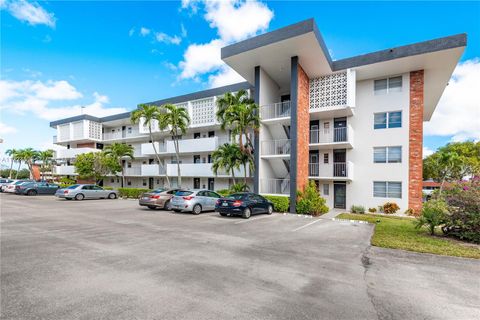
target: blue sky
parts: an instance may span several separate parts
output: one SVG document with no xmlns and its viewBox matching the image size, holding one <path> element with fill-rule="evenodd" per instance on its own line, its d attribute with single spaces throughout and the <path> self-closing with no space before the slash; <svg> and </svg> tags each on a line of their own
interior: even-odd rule
<svg viewBox="0 0 480 320">
<path fill-rule="evenodd" d="M 433 150 L 451 140 L 480 139 L 478 95 L 471 83 L 479 84 L 480 62 L 480 4 L 476 2 L 429 2 L 423 3 L 367 2 L 290 2 L 286 1 L 264 2 L 251 1 L 247 4 L 241 1 L 204 4 L 200 1 L 94 2 L 56 2 L 31 2 L 11 0 L 0 0 L 1 12 L 1 84 L 0 88 L 1 118 L 0 134 L 4 141 L 1 149 L 32 146 L 38 148 L 48 148 L 55 130 L 48 128 L 48 121 L 78 113 L 82 104 L 89 112 L 101 115 L 133 109 L 140 103 L 199 90 L 235 81 L 239 78 L 223 66 L 215 54 L 221 46 L 258 34 L 313 17 L 316 21 L 333 58 L 338 59 L 396 46 L 464 32 L 468 33 L 468 46 L 462 58 L 463 63 L 444 103 L 438 107 L 438 117 L 425 127 L 425 145 L 427 150 Z M 451 112 L 460 108 L 463 112 Z M 464 99 L 456 99 L 460 94 Z"/>
</svg>

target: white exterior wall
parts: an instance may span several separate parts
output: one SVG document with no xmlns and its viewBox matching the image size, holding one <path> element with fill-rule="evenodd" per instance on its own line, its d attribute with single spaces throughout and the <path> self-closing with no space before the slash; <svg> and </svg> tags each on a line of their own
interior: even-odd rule
<svg viewBox="0 0 480 320">
<path fill-rule="evenodd" d="M 391 92 L 384 95 L 374 95 L 374 80 L 366 80 L 357 82 L 355 115 L 347 120 L 351 124 L 355 134 L 355 145 L 353 149 L 347 151 L 347 160 L 354 163 L 355 171 L 352 183 L 347 183 L 346 202 L 347 210 L 353 205 L 363 205 L 366 209 L 379 206 L 389 201 L 397 203 L 400 207 L 401 213 L 408 208 L 408 186 L 409 124 L 409 73 L 402 74 L 402 92 Z M 402 182 L 402 199 L 373 197 L 373 181 L 397 181 Z M 402 163 L 373 163 L 373 147 L 402 146 Z M 381 112 L 398 111 L 402 110 L 402 128 L 374 129 L 374 113 Z"/>
</svg>

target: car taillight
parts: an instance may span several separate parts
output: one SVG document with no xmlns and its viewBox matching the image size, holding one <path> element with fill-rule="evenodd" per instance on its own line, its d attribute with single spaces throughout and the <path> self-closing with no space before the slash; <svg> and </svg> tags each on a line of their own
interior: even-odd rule
<svg viewBox="0 0 480 320">
<path fill-rule="evenodd" d="M 64 194 L 68 194 L 69 192 L 70 191 L 66 190 L 65 189 Z"/>
<path fill-rule="evenodd" d="M 233 202 L 233 206 L 236 207 L 238 207 L 242 205 L 242 201 L 238 200 L 237 200 Z"/>
<path fill-rule="evenodd" d="M 218 205 L 222 202 L 221 201 L 219 198 L 216 202 L 217 206 Z"/>
<path fill-rule="evenodd" d="M 184 200 L 190 200 L 194 198 L 194 196 L 186 196 L 182 197 Z"/>
<path fill-rule="evenodd" d="M 157 199 L 158 199 L 162 196 L 158 195 L 153 195 L 151 196 L 150 197 L 150 198 Z"/>
</svg>

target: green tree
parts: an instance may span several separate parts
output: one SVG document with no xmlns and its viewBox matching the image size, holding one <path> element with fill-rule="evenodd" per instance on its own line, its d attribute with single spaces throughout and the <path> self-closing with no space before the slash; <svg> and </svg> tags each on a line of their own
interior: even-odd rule
<svg viewBox="0 0 480 320">
<path fill-rule="evenodd" d="M 219 170 L 223 169 L 227 172 L 231 173 L 234 185 L 236 184 L 235 169 L 239 168 L 241 164 L 241 160 L 242 154 L 238 145 L 225 143 L 212 153 L 212 162 L 213 160 L 212 168 L 213 174 L 217 175 Z"/>
<path fill-rule="evenodd" d="M 38 158 L 38 151 L 36 151 L 32 148 L 25 148 L 27 149 L 23 149 L 19 150 L 19 158 L 24 161 L 27 165 L 30 175 L 31 179 L 33 176 L 33 167 L 34 163 Z"/>
<path fill-rule="evenodd" d="M 113 173 L 121 171 L 121 167 L 114 157 L 108 155 L 103 152 L 91 152 L 87 153 L 81 154 L 77 156 L 74 163 L 75 171 L 81 179 L 94 179 L 98 183 L 107 175 Z"/>
<path fill-rule="evenodd" d="M 181 171 L 180 167 L 179 144 L 179 136 L 186 133 L 188 127 L 190 122 L 188 111 L 184 108 L 171 104 L 166 104 L 160 107 L 161 111 L 157 119 L 159 122 L 159 126 L 161 130 L 169 130 L 172 140 L 174 144 L 176 156 L 178 181 L 178 187 L 182 187 Z"/>
<path fill-rule="evenodd" d="M 422 214 L 420 215 L 415 223 L 415 227 L 418 229 L 424 226 L 427 226 L 431 235 L 434 235 L 436 227 L 442 225 L 446 222 L 448 211 L 447 205 L 444 200 L 437 199 L 435 200 L 430 200 L 423 204 L 422 210 Z"/>
<path fill-rule="evenodd" d="M 110 156 L 113 157 L 118 164 L 121 169 L 122 185 L 120 186 L 124 187 L 125 185 L 125 181 L 124 166 L 122 162 L 122 159 L 126 157 L 132 159 L 133 161 L 134 157 L 133 155 L 134 151 L 133 147 L 123 143 L 113 143 L 105 148 L 104 150 L 105 154 Z"/>
<path fill-rule="evenodd" d="M 15 179 L 18 179 L 20 169 L 22 161 L 22 155 L 21 150 L 15 150 L 12 155 L 12 159 L 17 162 L 18 162 L 18 166 L 15 175 Z"/>
<path fill-rule="evenodd" d="M 6 155 L 10 157 L 10 161 L 11 161 L 10 165 L 10 169 L 8 177 L 9 178 L 11 179 L 12 177 L 12 173 L 14 161 L 15 160 L 14 155 L 16 152 L 16 150 L 14 149 L 7 149 L 5 152 Z"/>
<path fill-rule="evenodd" d="M 40 171 L 42 179 L 44 177 L 44 173 L 49 169 L 51 168 L 51 166 L 54 154 L 54 150 L 49 149 L 42 151 L 38 151 L 37 160 L 41 161 Z"/>
<path fill-rule="evenodd" d="M 160 110 L 157 106 L 144 104 L 140 104 L 137 110 L 136 110 L 131 113 L 131 121 L 136 124 L 142 120 L 144 124 L 148 127 L 150 141 L 152 145 L 157 161 L 159 165 L 159 176 L 160 174 L 160 168 L 163 168 L 165 172 L 165 176 L 167 181 L 167 185 L 170 186 L 170 181 L 163 162 L 160 157 L 157 149 L 155 143 L 152 131 L 152 127 L 155 122 L 157 122 L 160 116 Z"/>
</svg>

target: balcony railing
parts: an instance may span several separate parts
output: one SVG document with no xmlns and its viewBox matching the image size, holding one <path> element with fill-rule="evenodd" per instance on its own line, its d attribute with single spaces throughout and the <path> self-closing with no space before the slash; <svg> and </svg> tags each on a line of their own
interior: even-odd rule
<svg viewBox="0 0 480 320">
<path fill-rule="evenodd" d="M 125 168 L 124 170 L 124 174 L 128 176 L 140 176 L 141 174 L 141 167 L 133 167 L 129 168 Z"/>
<path fill-rule="evenodd" d="M 261 193 L 270 194 L 284 194 L 289 195 L 290 193 L 290 180 L 288 179 L 260 179 L 260 191 Z"/>
<path fill-rule="evenodd" d="M 290 117 L 291 113 L 291 110 L 290 101 L 285 101 L 283 102 L 275 103 L 261 106 L 260 115 L 262 120 L 274 119 L 277 118 Z"/>
<path fill-rule="evenodd" d="M 207 152 L 214 151 L 220 146 L 229 141 L 228 137 L 208 137 L 210 138 L 189 139 L 179 140 L 179 152 L 182 153 Z M 155 143 L 158 153 L 165 153 L 174 154 L 175 152 L 174 142 L 172 140 L 168 140 L 163 143 Z M 144 143 L 141 147 L 143 154 L 154 154 L 153 147 L 151 143 Z"/>
<path fill-rule="evenodd" d="M 319 163 L 309 163 L 309 176 L 313 177 L 334 178 L 347 178 L 352 179 L 353 169 L 353 163 L 349 161 L 347 162 L 335 162 L 329 165 L 325 164 L 320 165 Z"/>
<path fill-rule="evenodd" d="M 141 169 L 141 175 L 144 176 L 155 176 L 164 175 L 165 173 L 165 167 L 161 166 L 160 166 L 157 164 L 142 164 Z"/>
<path fill-rule="evenodd" d="M 105 132 L 103 135 L 103 140 L 112 140 L 123 139 L 140 136 L 144 136 L 146 134 L 140 133 L 138 129 L 135 130 L 131 130 L 130 133 L 128 130 L 122 131 L 109 132 Z"/>
<path fill-rule="evenodd" d="M 88 153 L 93 152 L 97 152 L 101 151 L 100 149 L 90 148 L 72 148 L 68 149 L 61 149 L 56 151 L 56 158 L 59 159 L 65 159 L 74 158 L 80 154 Z"/>
<path fill-rule="evenodd" d="M 261 154 L 264 155 L 289 155 L 291 150 L 291 140 L 287 139 L 282 139 L 284 140 L 270 140 L 262 141 L 261 144 Z"/>
<path fill-rule="evenodd" d="M 55 174 L 60 175 L 76 175 L 74 166 L 72 165 L 62 165 L 60 166 L 55 166 L 53 171 L 54 171 Z"/>
<path fill-rule="evenodd" d="M 345 142 L 349 141 L 349 128 L 345 127 L 340 128 L 326 129 L 314 130 L 310 130 L 310 144 L 332 143 L 341 142 Z"/>
</svg>

